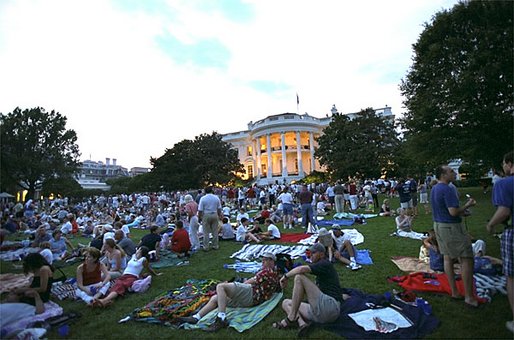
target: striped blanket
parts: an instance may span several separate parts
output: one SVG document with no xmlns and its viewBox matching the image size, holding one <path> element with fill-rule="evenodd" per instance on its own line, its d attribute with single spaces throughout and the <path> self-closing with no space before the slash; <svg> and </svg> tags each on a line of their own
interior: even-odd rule
<svg viewBox="0 0 514 340">
<path fill-rule="evenodd" d="M 277 293 L 269 300 L 256 306 L 245 308 L 232 308 L 228 307 L 226 312 L 227 314 L 227 319 L 229 322 L 229 327 L 236 329 L 239 333 L 249 329 L 261 321 L 276 307 L 283 297 L 283 293 Z M 184 329 L 204 329 L 206 328 L 215 321 L 218 311 L 216 309 L 205 315 L 196 325 L 188 324 L 184 324 Z"/>
<path fill-rule="evenodd" d="M 275 245 L 271 244 L 270 245 L 254 244 L 245 244 L 242 249 L 236 252 L 229 257 L 232 258 L 236 258 L 243 261 L 252 261 L 261 257 L 264 253 L 269 252 L 276 254 L 282 253 L 289 254 L 293 258 L 297 258 L 305 254 L 305 252 L 308 248 L 308 246 L 299 245 L 297 246 Z"/>
</svg>

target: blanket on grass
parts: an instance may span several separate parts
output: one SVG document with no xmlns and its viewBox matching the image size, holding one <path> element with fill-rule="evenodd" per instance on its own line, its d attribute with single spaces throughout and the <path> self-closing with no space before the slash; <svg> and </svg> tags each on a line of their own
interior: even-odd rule
<svg viewBox="0 0 514 340">
<path fill-rule="evenodd" d="M 30 253 L 34 253 L 39 251 L 39 248 L 25 247 L 27 248 L 21 248 L 13 250 L 6 251 L 0 252 L 0 260 L 8 262 L 9 261 L 18 261 L 20 260 L 28 254 Z"/>
<path fill-rule="evenodd" d="M 342 226 L 350 226 L 354 224 L 354 222 L 353 220 L 349 220 L 341 219 L 337 220 L 333 219 L 335 220 L 328 220 L 318 221 L 317 224 L 318 227 L 331 227 L 335 225 Z"/>
<path fill-rule="evenodd" d="M 191 279 L 186 281 L 185 285 L 176 289 L 170 290 L 160 295 L 151 302 L 140 308 L 136 308 L 131 315 L 132 319 L 139 321 L 150 323 L 160 324 L 172 327 L 178 327 L 174 320 L 179 317 L 190 316 L 205 305 L 209 300 L 212 295 L 216 294 L 215 288 L 218 281 L 212 280 L 197 280 Z"/>
<path fill-rule="evenodd" d="M 340 213 L 338 213 L 333 216 L 334 219 L 348 219 L 363 218 L 367 219 L 372 218 L 379 216 L 378 214 L 356 214 L 344 212 Z"/>
<path fill-rule="evenodd" d="M 375 338 L 384 339 L 390 339 L 405 338 L 410 339 L 417 338 L 421 338 L 429 334 L 435 330 L 439 324 L 439 320 L 434 315 L 426 315 L 421 308 L 405 303 L 399 300 L 394 300 L 395 312 L 391 313 L 390 308 L 380 308 L 389 306 L 389 302 L 384 295 L 371 295 L 355 289 L 344 289 L 344 293 L 351 295 L 351 298 L 341 304 L 340 316 L 336 322 L 322 325 L 316 324 L 315 326 L 331 331 L 340 336 L 351 339 L 371 339 Z M 365 325 L 375 325 L 374 330 L 365 330 Z M 356 317 L 356 313 L 366 311 L 361 314 Z M 371 311 L 383 311 L 378 314 Z M 379 309 L 369 309 L 372 306 Z M 407 328 L 406 321 L 410 324 Z M 377 316 L 380 319 L 372 319 Z M 358 324 L 356 319 L 360 319 Z"/>
<path fill-rule="evenodd" d="M 160 253 L 159 261 L 151 263 L 151 267 L 155 269 L 168 268 L 166 267 L 179 266 L 188 265 L 189 261 L 186 259 L 182 258 L 178 258 L 178 256 L 174 253 L 168 250 L 161 250 Z"/>
<path fill-rule="evenodd" d="M 275 293 L 271 299 L 266 301 L 259 305 L 245 308 L 232 308 L 228 307 L 226 312 L 229 322 L 229 326 L 241 333 L 249 329 L 261 321 L 276 307 L 283 297 L 283 293 Z M 217 316 L 217 308 L 206 315 L 195 325 L 189 324 L 184 324 L 184 329 L 204 329 L 214 322 Z"/>
<path fill-rule="evenodd" d="M 310 234 L 307 234 L 303 232 L 298 232 L 300 233 L 282 233 L 280 239 L 273 240 L 274 242 L 285 243 L 298 243 L 298 242 L 311 236 Z"/>
<path fill-rule="evenodd" d="M 451 295 L 451 290 L 446 275 L 443 273 L 428 273 L 418 272 L 403 276 L 398 276 L 387 279 L 391 282 L 395 282 L 397 283 L 406 290 L 421 291 L 440 293 Z M 456 280 L 457 289 L 462 296 L 464 296 L 464 286 L 460 275 Z M 473 285 L 474 296 L 479 303 L 485 303 L 487 300 L 478 296 L 476 292 L 476 284 Z"/>
<path fill-rule="evenodd" d="M 32 280 L 33 275 L 16 274 L 10 273 L 0 274 L 0 293 L 8 292 L 20 287 L 29 286 Z"/>
<path fill-rule="evenodd" d="M 361 250 L 357 250 L 357 252 L 355 258 L 356 262 L 359 264 L 365 265 L 369 265 L 373 264 L 372 257 L 371 259 L 370 252 L 372 251 L 365 249 Z"/>
<path fill-rule="evenodd" d="M 427 235 L 426 234 L 413 231 L 408 232 L 404 231 L 400 231 L 398 230 L 391 235 L 400 237 L 409 238 L 417 240 L 422 240 L 422 239 L 427 237 Z"/>
<path fill-rule="evenodd" d="M 364 241 L 364 236 L 356 229 L 342 229 L 342 233 L 349 235 L 350 239 L 350 241 L 353 245 L 357 245 L 363 243 Z M 301 244 L 308 245 L 313 245 L 316 241 L 318 237 L 318 234 L 314 234 L 309 237 L 310 238 L 303 239 L 297 243 Z"/>
<path fill-rule="evenodd" d="M 233 269 L 237 272 L 251 273 L 254 274 L 258 272 L 258 271 L 262 269 L 262 263 L 260 262 L 255 261 L 247 262 L 243 262 L 238 260 L 233 264 L 224 264 L 223 268 L 228 269 Z"/>
<path fill-rule="evenodd" d="M 297 246 L 276 245 L 272 244 L 267 245 L 259 244 L 245 244 L 242 249 L 236 252 L 229 257 L 234 258 L 244 261 L 252 261 L 261 257 L 265 252 L 270 252 L 276 255 L 282 253 L 289 254 L 293 259 L 302 256 L 308 248 L 308 246 L 297 245 Z"/>
<path fill-rule="evenodd" d="M 393 256 L 395 257 L 391 257 L 391 261 L 401 270 L 405 272 L 425 272 L 432 273 L 434 272 L 430 267 L 429 263 L 419 260 L 419 258 L 415 257 L 397 256 Z"/>
<path fill-rule="evenodd" d="M 55 316 L 63 314 L 63 309 L 57 304 L 51 301 L 44 303 L 45 309 L 44 313 L 34 315 L 34 316 L 27 318 L 22 318 L 15 322 L 8 325 L 1 329 L 1 334 L 11 334 L 19 330 L 26 329 L 30 325 L 38 321 L 43 321 Z"/>
</svg>

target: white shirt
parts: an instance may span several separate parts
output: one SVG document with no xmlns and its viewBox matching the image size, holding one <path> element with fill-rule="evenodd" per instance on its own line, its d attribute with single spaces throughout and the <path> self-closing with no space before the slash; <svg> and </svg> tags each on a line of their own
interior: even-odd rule
<svg viewBox="0 0 514 340">
<path fill-rule="evenodd" d="M 201 197 L 200 201 L 199 202 L 198 211 L 202 211 L 204 213 L 217 213 L 218 209 L 222 210 L 221 209 L 221 202 L 218 196 L 209 193 Z"/>
<path fill-rule="evenodd" d="M 242 242 L 245 240 L 245 236 L 247 231 L 244 225 L 240 224 L 239 225 L 236 231 L 236 241 L 241 242 Z"/>
<path fill-rule="evenodd" d="M 267 229 L 267 231 L 271 233 L 271 236 L 277 239 L 281 238 L 281 234 L 278 228 L 274 224 L 270 224 Z"/>
<path fill-rule="evenodd" d="M 71 222 L 67 221 L 69 222 L 64 223 L 61 228 L 62 229 L 60 229 L 63 234 L 67 234 L 71 233 L 72 229 L 72 225 Z"/>
<path fill-rule="evenodd" d="M 281 194 L 280 195 L 278 198 L 282 203 L 287 204 L 291 204 L 293 203 L 293 199 L 292 195 L 288 192 L 285 192 Z"/>
</svg>

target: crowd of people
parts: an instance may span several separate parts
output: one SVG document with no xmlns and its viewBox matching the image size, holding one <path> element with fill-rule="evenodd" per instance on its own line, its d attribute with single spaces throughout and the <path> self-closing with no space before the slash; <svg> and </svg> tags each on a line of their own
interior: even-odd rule
<svg viewBox="0 0 514 340">
<path fill-rule="evenodd" d="M 440 255 L 454 298 L 463 300 L 469 306 L 475 307 L 479 304 L 473 295 L 473 271 L 474 255 L 469 236 L 461 220 L 476 202 L 471 196 L 461 207 L 455 185 L 455 171 L 446 165 L 437 168 L 435 174 L 418 181 L 411 177 L 389 180 L 384 179 L 316 184 L 280 184 L 234 188 L 207 187 L 202 190 L 153 194 L 125 194 L 93 197 L 80 201 L 58 198 L 51 200 L 10 203 L 2 205 L 2 242 L 9 233 L 21 232 L 30 237 L 25 245 L 41 249 L 24 257 L 25 271 L 33 273 L 34 279 L 30 287 L 13 291 L 8 301 L 23 301 L 40 308 L 39 301 L 48 301 L 54 273 L 53 262 L 65 260 L 77 252 L 69 239 L 79 234 L 90 238 L 89 244 L 80 245 L 85 260 L 76 269 L 77 287 L 76 296 L 93 307 L 104 307 L 113 303 L 117 297 L 125 294 L 134 281 L 142 277 L 144 271 L 157 276 L 150 263 L 159 261 L 162 249 L 170 250 L 179 257 L 188 257 L 199 251 L 207 252 L 218 249 L 225 242 L 257 243 L 279 239 L 289 229 L 302 227 L 304 232 L 319 234 L 318 242 L 310 248 L 310 264 L 299 266 L 279 277 L 275 266 L 276 256 L 270 253 L 265 254 L 261 271 L 243 283 L 221 283 L 216 289 L 216 293 L 204 307 L 191 317 L 181 318 L 178 322 L 196 323 L 211 310 L 218 308 L 218 317 L 209 330 L 215 331 L 228 325 L 225 312 L 227 306 L 253 306 L 269 299 L 272 293 L 287 286 L 289 280 L 293 281 L 293 296 L 281 304 L 286 316 L 272 325 L 278 329 L 297 327 L 303 336 L 312 324 L 333 322 L 339 314 L 339 306 L 344 300 L 334 264 L 341 262 L 353 270 L 361 269 L 355 259 L 356 249 L 338 226 L 329 231 L 317 227 L 317 216 L 355 212 L 359 209 L 385 217 L 394 216 L 397 231 L 412 231 L 413 222 L 419 213 L 432 214 L 434 225 L 424 242 L 425 247 Z M 493 186 L 493 204 L 498 208 L 486 227 L 490 231 L 512 217 L 513 183 L 514 168 L 511 153 L 506 155 L 503 163 L 506 177 Z M 502 241 L 502 262 L 508 285 L 509 301 L 513 306 L 513 234 L 511 225 L 504 230 Z M 455 259 L 460 262 L 465 294 L 462 298 L 456 287 L 453 266 Z M 148 233 L 135 243 L 130 232 L 134 228 L 148 229 Z M 394 210 L 389 203 L 392 197 L 399 197 L 400 207 Z M 317 278 L 315 284 L 305 274 L 311 273 Z M 511 320 L 507 325 L 512 330 Z"/>
</svg>

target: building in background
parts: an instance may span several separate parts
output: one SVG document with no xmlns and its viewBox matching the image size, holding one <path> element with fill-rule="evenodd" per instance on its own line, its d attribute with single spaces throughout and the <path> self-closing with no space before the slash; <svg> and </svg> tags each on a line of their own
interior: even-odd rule
<svg viewBox="0 0 514 340">
<path fill-rule="evenodd" d="M 246 172 L 244 179 L 255 178 L 256 183 L 260 185 L 275 183 L 289 183 L 303 178 L 314 171 L 323 171 L 323 169 L 315 158 L 314 153 L 317 147 L 316 139 L 323 133 L 324 128 L 330 124 L 333 115 L 337 113 L 337 108 L 333 105 L 331 115 L 321 118 L 313 117 L 306 113 L 302 115 L 294 113 L 286 113 L 269 116 L 256 122 L 248 122 L 248 130 L 225 134 L 221 137 L 225 142 L 230 143 L 238 152 L 239 159 Z M 376 114 L 386 120 L 395 120 L 390 107 L 386 107 L 374 110 Z M 358 113 L 349 113 L 349 118 L 354 119 Z"/>
<path fill-rule="evenodd" d="M 106 181 L 111 178 L 127 177 L 131 175 L 128 170 L 122 166 L 118 165 L 115 158 L 112 159 L 112 164 L 110 158 L 106 158 L 106 162 L 87 160 L 83 161 L 79 167 L 76 175 L 76 179 L 83 189 L 93 189 L 110 190 L 110 186 L 106 184 Z"/>
</svg>

